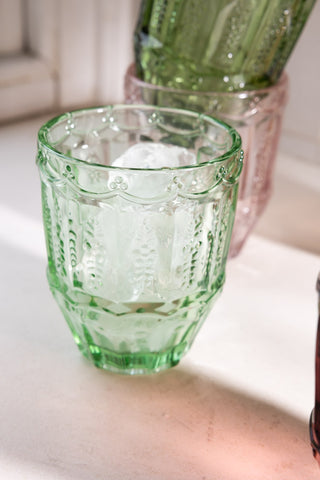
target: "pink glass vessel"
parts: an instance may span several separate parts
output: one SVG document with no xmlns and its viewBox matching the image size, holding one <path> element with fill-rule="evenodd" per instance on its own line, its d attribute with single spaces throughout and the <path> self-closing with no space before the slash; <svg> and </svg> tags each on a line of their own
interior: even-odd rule
<svg viewBox="0 0 320 480">
<path fill-rule="evenodd" d="M 158 86 L 144 82 L 136 77 L 134 64 L 128 68 L 125 78 L 125 101 L 130 104 L 139 103 L 162 106 L 185 108 L 208 114 L 224 121 L 235 128 L 241 134 L 244 153 L 244 163 L 239 185 L 238 202 L 229 255 L 234 257 L 239 253 L 247 238 L 267 204 L 272 192 L 273 175 L 284 110 L 288 99 L 288 76 L 284 73 L 276 85 L 263 89 L 237 92 L 202 92 L 176 89 Z"/>
</svg>

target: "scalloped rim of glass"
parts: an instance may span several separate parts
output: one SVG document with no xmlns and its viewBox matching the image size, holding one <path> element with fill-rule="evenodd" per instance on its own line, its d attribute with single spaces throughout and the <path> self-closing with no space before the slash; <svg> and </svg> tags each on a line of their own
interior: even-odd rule
<svg viewBox="0 0 320 480">
<path fill-rule="evenodd" d="M 151 105 L 139 104 L 125 105 L 127 104 L 116 104 L 114 105 L 107 105 L 73 110 L 59 115 L 48 120 L 38 131 L 38 142 L 45 148 L 52 153 L 58 156 L 69 163 L 79 163 L 89 168 L 111 169 L 117 171 L 122 170 L 148 172 L 185 170 L 188 169 L 197 169 L 222 162 L 241 151 L 242 141 L 239 133 L 233 127 L 222 121 L 205 114 L 200 114 L 190 110 L 167 107 L 160 107 Z M 200 164 L 195 164 L 171 167 L 152 168 L 122 167 L 97 163 L 89 163 L 85 160 L 79 159 L 65 154 L 54 148 L 48 140 L 47 135 L 51 128 L 61 122 L 69 119 L 74 115 L 80 115 L 95 112 L 100 114 L 107 110 L 112 111 L 115 109 L 128 110 L 137 109 L 168 113 L 174 113 L 188 115 L 200 121 L 205 121 L 214 126 L 218 126 L 224 130 L 229 134 L 232 141 L 232 146 L 228 151 L 221 155 Z"/>
<path fill-rule="evenodd" d="M 200 97 L 209 96 L 213 96 L 230 97 L 237 96 L 240 98 L 247 98 L 251 96 L 263 95 L 276 93 L 278 90 L 287 88 L 289 81 L 287 73 L 283 72 L 278 82 L 268 87 L 260 89 L 250 90 L 246 89 L 229 92 L 209 91 L 202 91 L 182 89 L 177 89 L 170 87 L 156 85 L 148 83 L 143 80 L 138 78 L 135 73 L 135 65 L 131 64 L 127 69 L 126 76 L 130 76 L 130 78 L 134 79 L 136 85 L 144 88 L 148 88 L 151 90 L 160 90 L 164 92 L 171 93 L 190 95 L 196 95 Z"/>
</svg>

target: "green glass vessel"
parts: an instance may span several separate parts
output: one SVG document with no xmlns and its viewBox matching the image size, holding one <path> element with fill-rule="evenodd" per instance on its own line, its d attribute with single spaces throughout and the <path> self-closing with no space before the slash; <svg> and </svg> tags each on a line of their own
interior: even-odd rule
<svg viewBox="0 0 320 480">
<path fill-rule="evenodd" d="M 138 77 L 148 83 L 175 88 L 202 91 L 233 91 L 263 88 L 273 85 L 277 82 L 296 43 L 316 0 L 143 0 L 134 36 L 136 70 Z"/>
<path fill-rule="evenodd" d="M 122 105 L 82 110 L 62 115 L 50 121 L 40 129 L 37 161 L 41 178 L 43 215 L 48 256 L 48 279 L 51 290 L 68 324 L 80 351 L 98 367 L 127 374 L 139 374 L 155 372 L 174 366 L 189 349 L 222 288 L 236 205 L 239 175 L 242 167 L 241 138 L 235 130 L 209 117 L 191 112 L 167 108 Z"/>
</svg>

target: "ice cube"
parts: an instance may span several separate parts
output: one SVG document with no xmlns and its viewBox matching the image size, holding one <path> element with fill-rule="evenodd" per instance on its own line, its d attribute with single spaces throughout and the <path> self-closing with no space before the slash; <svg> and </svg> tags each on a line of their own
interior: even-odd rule
<svg viewBox="0 0 320 480">
<path fill-rule="evenodd" d="M 189 245 L 193 238 L 193 212 L 197 203 L 193 200 L 179 198 L 178 176 L 176 170 L 169 168 L 196 163 L 195 155 L 184 148 L 161 144 L 141 143 L 133 146 L 113 162 L 112 166 L 117 168 L 110 168 L 108 184 L 115 196 L 109 195 L 100 204 L 101 209 L 94 205 L 88 205 L 89 212 L 84 216 L 90 219 L 90 248 L 85 253 L 83 263 L 88 292 L 93 295 L 108 298 L 111 302 L 124 304 L 128 302 L 161 302 L 177 298 L 184 280 L 184 269 L 179 273 L 171 273 L 181 269 L 181 265 L 186 265 L 187 270 L 192 263 L 193 253 Z"/>
<path fill-rule="evenodd" d="M 120 168 L 110 173 L 109 187 L 112 189 L 120 189 L 131 195 L 143 198 L 153 198 L 162 196 L 168 192 L 168 187 L 172 182 L 175 172 L 169 169 L 176 167 L 196 164 L 196 158 L 195 154 L 182 147 L 158 143 L 145 142 L 138 143 L 129 148 L 125 153 L 112 162 L 112 166 Z M 125 171 L 127 168 L 133 168 L 138 170 Z M 123 173 L 120 169 L 124 169 Z"/>
<path fill-rule="evenodd" d="M 196 156 L 185 148 L 173 145 L 168 145 L 160 143 L 142 142 L 136 144 L 131 147 L 121 156 L 114 161 L 111 165 L 126 168 L 156 169 L 163 168 L 170 168 L 195 164 L 196 162 Z"/>
</svg>

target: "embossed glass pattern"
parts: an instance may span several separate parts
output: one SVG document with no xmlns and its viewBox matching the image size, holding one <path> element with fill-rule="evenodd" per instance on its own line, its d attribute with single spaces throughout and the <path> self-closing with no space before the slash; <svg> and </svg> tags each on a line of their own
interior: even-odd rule
<svg viewBox="0 0 320 480">
<path fill-rule="evenodd" d="M 138 77 L 147 82 L 155 85 L 199 91 L 237 91 L 264 88 L 277 83 L 316 0 L 142 0 L 140 13 L 135 32 L 134 42 L 135 46 L 135 61 Z"/>
<path fill-rule="evenodd" d="M 221 289 L 225 279 L 225 268 L 235 211 L 238 180 L 242 165 L 241 140 L 235 130 L 209 117 L 192 112 L 146 106 L 111 106 L 67 113 L 48 122 L 39 132 L 37 161 L 41 178 L 43 211 L 48 257 L 48 278 L 51 290 L 71 330 L 78 348 L 98 367 L 126 373 L 143 373 L 162 370 L 176 364 L 188 350 Z M 184 157 L 177 165 L 168 158 L 166 165 L 160 168 L 119 165 L 119 160 L 135 145 L 156 148 L 180 149 Z"/>
<path fill-rule="evenodd" d="M 125 78 L 125 97 L 127 103 L 143 103 L 162 106 L 169 106 L 189 109 L 206 113 L 220 119 L 233 126 L 241 135 L 244 154 L 244 161 L 243 170 L 240 180 L 236 215 L 229 253 L 232 257 L 239 253 L 244 243 L 267 204 L 272 192 L 273 175 L 278 143 L 281 132 L 283 114 L 288 97 L 288 76 L 284 73 L 277 84 L 269 88 L 240 92 L 196 92 L 156 86 L 145 82 L 136 77 L 134 65 L 130 65 Z"/>
</svg>

